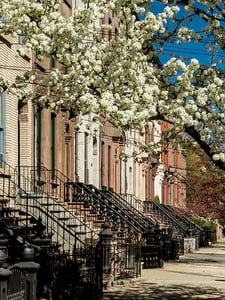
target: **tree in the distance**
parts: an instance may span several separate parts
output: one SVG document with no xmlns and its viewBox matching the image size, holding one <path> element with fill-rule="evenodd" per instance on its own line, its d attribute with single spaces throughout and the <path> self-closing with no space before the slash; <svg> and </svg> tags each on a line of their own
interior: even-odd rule
<svg viewBox="0 0 225 300">
<path fill-rule="evenodd" d="M 191 152 L 187 160 L 187 209 L 198 215 L 203 217 L 218 218 L 225 219 L 225 177 L 224 173 L 215 168 L 210 160 L 206 156 L 203 151 Z"/>
<path fill-rule="evenodd" d="M 161 6 L 161 12 L 155 13 L 151 7 L 152 1 L 116 0 L 82 0 L 85 5 L 84 9 L 75 10 L 73 17 L 65 20 L 58 11 L 58 0 L 0 0 L 0 14 L 6 21 L 1 23 L 0 34 L 24 35 L 25 46 L 18 50 L 18 55 L 24 55 L 25 51 L 34 51 L 39 54 L 40 60 L 43 56 L 52 57 L 67 69 L 69 73 L 65 74 L 56 69 L 51 70 L 43 77 L 39 77 L 35 69 L 21 77 L 17 77 L 16 82 L 10 86 L 0 77 L 0 83 L 7 86 L 10 92 L 15 93 L 22 102 L 31 99 L 35 105 L 49 107 L 57 112 L 62 108 L 66 108 L 75 114 L 92 112 L 97 113 L 101 112 L 117 125 L 125 129 L 134 128 L 144 131 L 149 129 L 152 120 L 166 121 L 171 124 L 169 131 L 164 133 L 165 137 L 162 141 L 185 144 L 187 135 L 191 136 L 195 142 L 220 169 L 225 170 L 225 85 L 224 70 L 213 63 L 207 66 L 201 65 L 196 57 L 187 62 L 174 57 L 161 65 L 158 60 L 159 47 L 164 47 L 164 43 L 177 43 L 198 42 L 207 39 L 206 50 L 212 53 L 211 43 L 217 43 L 221 50 L 224 51 L 225 31 L 225 5 L 223 0 L 162 1 L 154 1 Z M 120 25 L 119 31 L 114 33 L 118 38 L 109 40 L 104 34 L 105 30 L 110 30 L 110 25 L 97 22 L 110 10 L 114 11 Z M 200 20 L 204 21 L 201 31 L 195 29 L 194 23 Z M 26 86 L 35 82 L 35 87 L 32 92 Z M 151 141 L 148 147 L 155 147 Z M 140 14 L 144 17 L 139 19 Z"/>
</svg>

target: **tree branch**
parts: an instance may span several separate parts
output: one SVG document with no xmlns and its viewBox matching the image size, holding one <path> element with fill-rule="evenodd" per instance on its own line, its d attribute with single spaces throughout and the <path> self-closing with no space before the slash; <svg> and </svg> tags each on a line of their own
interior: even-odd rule
<svg viewBox="0 0 225 300">
<path fill-rule="evenodd" d="M 220 160 L 213 160 L 213 155 L 216 154 L 216 153 L 212 151 L 210 147 L 206 142 L 202 141 L 200 135 L 197 130 L 193 127 L 187 127 L 186 129 L 185 127 L 185 132 L 189 134 L 198 144 L 204 151 L 207 155 L 214 163 L 217 167 L 225 171 L 225 163 Z"/>
</svg>

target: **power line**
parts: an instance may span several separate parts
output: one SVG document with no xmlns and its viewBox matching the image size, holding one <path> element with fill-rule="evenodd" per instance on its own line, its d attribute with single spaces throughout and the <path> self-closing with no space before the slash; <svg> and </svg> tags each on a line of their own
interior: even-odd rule
<svg viewBox="0 0 225 300">
<path fill-rule="evenodd" d="M 193 46 L 197 44 L 190 44 L 190 47 L 187 47 L 180 45 L 166 44 L 163 48 L 161 47 L 162 49 L 169 48 L 174 49 L 178 51 L 177 49 L 182 49 L 183 51 L 187 50 L 188 53 L 191 50 L 193 50 L 198 53 L 202 53 L 202 49 L 203 50 L 207 53 L 207 52 L 209 53 L 211 52 L 203 49 L 205 48 L 201 48 L 201 49 L 200 51 L 198 47 L 198 49 L 194 49 L 196 48 Z M 221 51 L 220 55 L 224 55 L 225 57 L 225 53 Z M 218 52 L 220 52 L 219 50 L 218 48 Z"/>
</svg>

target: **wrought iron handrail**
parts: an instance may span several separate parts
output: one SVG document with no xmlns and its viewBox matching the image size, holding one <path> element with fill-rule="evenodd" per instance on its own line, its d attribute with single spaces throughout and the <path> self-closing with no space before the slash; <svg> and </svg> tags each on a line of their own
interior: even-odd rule
<svg viewBox="0 0 225 300">
<path fill-rule="evenodd" d="M 36 190 L 40 190 L 45 192 L 53 197 L 57 198 L 58 200 L 63 202 L 65 198 L 65 182 L 69 181 L 69 179 L 63 173 L 56 169 L 55 170 L 47 169 L 45 166 L 41 165 L 39 166 L 21 166 L 18 168 L 18 172 L 19 176 L 20 174 L 27 178 L 31 178 L 31 181 L 33 181 L 34 187 Z"/>
<path fill-rule="evenodd" d="M 186 232 L 186 228 L 170 213 L 169 213 L 167 209 L 166 209 L 160 204 L 156 202 L 151 200 L 148 200 L 144 202 L 147 207 L 148 210 L 150 208 L 148 207 L 149 205 L 151 209 L 156 212 L 158 217 L 162 218 L 167 224 L 167 225 L 171 225 L 179 231 L 180 233 L 185 234 Z"/>
<path fill-rule="evenodd" d="M 169 205 L 163 205 L 165 208 L 166 209 L 171 213 L 179 220 L 186 224 L 188 227 L 188 229 L 195 229 L 199 234 L 200 232 L 204 233 L 204 229 L 194 222 L 189 218 L 183 214 L 180 214 L 179 209 L 177 208 L 172 207 Z"/>
<path fill-rule="evenodd" d="M 139 223 L 143 225 L 143 227 L 147 229 L 149 227 L 147 226 L 152 226 L 156 225 L 156 221 L 155 223 L 150 217 L 146 216 L 140 211 L 138 210 L 130 204 L 127 200 L 116 193 L 109 190 L 102 190 L 102 192 L 108 196 L 114 203 L 116 203 L 121 206 L 124 210 L 128 211 L 131 216 Z"/>
<path fill-rule="evenodd" d="M 125 193 L 121 193 L 120 196 L 124 198 L 129 203 L 139 211 L 143 212 L 143 200 L 140 199 L 133 194 Z"/>
<path fill-rule="evenodd" d="M 154 223 L 150 222 L 145 222 L 144 218 L 146 218 L 147 217 L 141 214 L 139 215 L 138 211 L 130 206 L 125 204 L 124 199 L 120 199 L 123 201 L 118 201 L 115 196 L 109 192 L 109 194 L 104 191 L 99 189 L 93 185 L 88 185 L 93 191 L 102 197 L 108 200 L 105 200 L 109 202 L 110 202 L 122 212 L 126 217 L 134 222 L 136 227 L 142 229 L 142 232 L 145 232 L 147 229 L 149 225 L 155 225 Z M 139 218 L 135 218 L 139 216 L 138 215 L 140 216 L 140 220 L 139 222 Z M 138 213 L 135 216 L 134 212 Z"/>
<path fill-rule="evenodd" d="M 105 207 L 108 211 L 113 213 L 116 217 L 117 216 L 131 228 L 135 230 L 137 232 L 142 233 L 145 229 L 144 227 L 131 217 L 128 213 L 123 210 L 123 208 L 116 203 L 113 203 L 110 198 L 106 196 L 103 192 L 92 185 L 87 185 L 83 183 L 74 182 L 71 182 L 66 184 L 71 186 L 75 189 L 80 189 L 80 193 L 82 191 L 88 195 L 94 200 L 94 201 L 96 205 L 96 201 L 99 201 L 100 204 Z"/>
<path fill-rule="evenodd" d="M 78 232 L 74 231 L 74 230 L 67 227 L 66 223 L 62 220 L 59 221 L 54 214 L 51 213 L 48 209 L 43 206 L 43 203 L 36 198 L 32 195 L 29 195 L 28 198 L 29 202 L 32 198 L 34 201 L 33 205 L 29 205 L 27 210 L 26 204 L 21 204 L 20 207 L 23 207 L 29 215 L 35 218 L 38 218 L 37 214 L 35 213 L 35 209 L 38 208 L 39 216 L 41 216 L 42 222 L 50 231 L 50 235 L 55 234 L 57 238 L 57 242 L 61 242 L 62 249 L 64 246 L 62 242 L 66 242 L 69 246 L 68 250 L 70 254 L 74 250 L 74 246 L 76 241 L 82 244 L 84 244 L 84 242 L 77 236 Z M 66 233 L 69 234 L 69 239 L 65 239 Z M 59 229 L 63 230 L 62 234 Z M 44 220 L 47 219 L 47 222 Z M 70 239 L 74 238 L 74 240 Z"/>
<path fill-rule="evenodd" d="M 4 162 L 4 166 L 3 170 L 0 170 L 0 174 L 10 174 L 6 177 L 11 187 L 13 184 L 13 190 L 14 192 L 12 196 L 8 191 L 4 194 L 9 198 L 15 200 L 15 204 L 20 205 L 24 213 L 28 214 L 36 218 L 40 217 L 40 213 L 45 214 L 41 217 L 46 220 L 45 224 L 49 233 L 56 233 L 57 242 L 60 238 L 69 244 L 71 249 L 70 248 L 71 253 L 74 249 L 74 245 L 77 243 L 84 245 L 84 241 L 78 237 L 79 232 L 72 227 L 69 227 L 65 222 L 62 217 L 59 219 L 50 211 L 50 207 L 54 209 L 54 207 L 60 207 L 61 212 L 69 217 L 78 223 L 80 227 L 85 227 L 85 232 L 90 236 L 94 236 L 94 231 L 84 221 L 71 211 L 66 208 L 63 204 L 56 199 L 51 196 L 39 186 L 34 193 L 34 182 L 32 182 L 31 178 L 25 177 L 21 172 L 21 168 L 15 168 L 11 167 L 8 163 Z M 65 240 L 66 234 L 72 239 L 74 239 L 74 244 L 69 240 Z M 40 199 L 46 200 L 46 207 L 44 210 L 44 205 Z M 60 235 L 58 230 L 60 227 L 63 232 L 64 233 Z M 20 203 L 22 198 L 26 198 L 25 203 Z M 33 201 L 32 205 L 28 202 Z M 25 225 L 28 226 L 27 222 Z M 24 221 L 20 221 L 24 223 Z"/>
</svg>

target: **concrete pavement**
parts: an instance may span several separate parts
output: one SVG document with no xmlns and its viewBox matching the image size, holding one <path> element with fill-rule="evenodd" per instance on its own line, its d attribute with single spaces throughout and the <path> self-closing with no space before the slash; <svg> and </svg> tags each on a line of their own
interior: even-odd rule
<svg viewBox="0 0 225 300">
<path fill-rule="evenodd" d="M 120 285 L 108 288 L 104 293 L 104 300 L 176 300 L 191 300 L 204 299 L 211 300 L 209 299 L 225 300 L 225 238 L 213 246 L 208 248 L 201 248 L 193 253 L 186 254 L 180 257 L 178 261 L 165 263 L 164 267 L 161 269 L 147 269 L 142 270 L 142 276 L 138 279 L 130 284 Z"/>
</svg>

